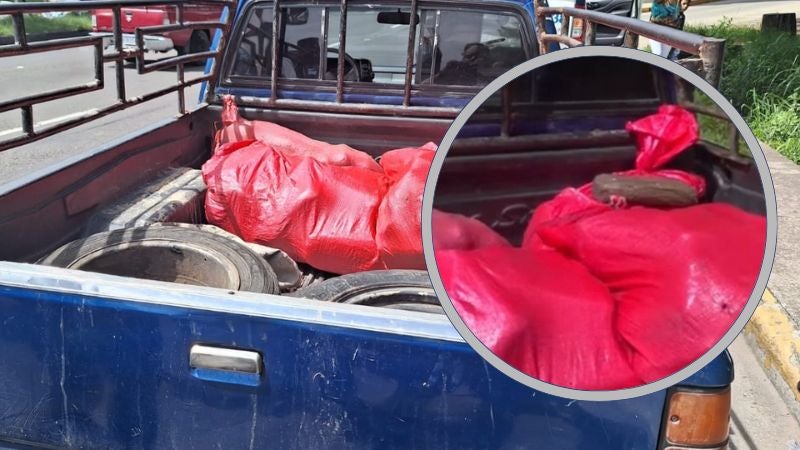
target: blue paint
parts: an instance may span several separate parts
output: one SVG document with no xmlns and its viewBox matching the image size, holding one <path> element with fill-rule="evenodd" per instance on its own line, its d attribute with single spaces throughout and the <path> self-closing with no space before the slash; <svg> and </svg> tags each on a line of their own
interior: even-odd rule
<svg viewBox="0 0 800 450">
<path fill-rule="evenodd" d="M 655 448 L 665 395 L 663 391 L 633 400 L 604 403 L 573 401 L 536 392 L 504 376 L 487 364 L 463 342 L 447 342 L 370 331 L 179 307 L 138 304 L 134 302 L 15 288 L 0 289 L 0 350 L 8 363 L 0 369 L 3 403 L 0 413 L 0 439 L 49 445 L 91 448 L 250 448 L 351 448 L 443 449 L 516 448 L 581 449 Z M 201 379 L 188 367 L 188 350 L 196 342 L 257 350 L 263 355 L 265 372 L 262 382 L 248 386 Z"/>
<path fill-rule="evenodd" d="M 259 385 L 262 381 L 259 375 L 236 372 L 203 368 L 196 368 L 191 371 L 193 376 L 201 380 L 223 383 L 230 384 L 235 384 L 254 387 Z"/>
</svg>

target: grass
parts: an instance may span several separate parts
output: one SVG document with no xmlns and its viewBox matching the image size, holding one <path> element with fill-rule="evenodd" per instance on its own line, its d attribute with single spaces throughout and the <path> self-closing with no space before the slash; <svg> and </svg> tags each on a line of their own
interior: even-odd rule
<svg viewBox="0 0 800 450">
<path fill-rule="evenodd" d="M 64 16 L 50 19 L 37 14 L 29 14 L 25 15 L 25 26 L 27 35 L 33 34 L 68 31 L 89 31 L 91 28 L 91 20 L 88 14 L 75 14 L 71 13 Z M 10 16 L 0 17 L 0 36 L 9 36 L 13 35 L 13 25 Z"/>
<path fill-rule="evenodd" d="M 726 52 L 720 85 L 720 90 L 742 114 L 757 137 L 795 162 L 800 164 L 800 39 L 785 33 L 763 33 L 759 30 L 745 27 L 734 26 L 728 18 L 713 26 L 687 27 L 687 31 L 703 35 L 726 39 Z M 716 133 L 713 124 L 708 124 L 712 135 Z"/>
</svg>

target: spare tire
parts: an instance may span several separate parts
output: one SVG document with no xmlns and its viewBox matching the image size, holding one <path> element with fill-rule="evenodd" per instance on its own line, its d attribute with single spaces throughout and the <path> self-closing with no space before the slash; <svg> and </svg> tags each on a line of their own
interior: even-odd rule
<svg viewBox="0 0 800 450">
<path fill-rule="evenodd" d="M 330 279 L 293 292 L 287 296 L 314 299 L 324 301 L 372 306 L 440 314 L 445 314 L 433 289 L 426 271 L 410 270 L 380 270 L 362 272 L 345 275 Z"/>
<path fill-rule="evenodd" d="M 66 244 L 40 260 L 40 264 L 142 279 L 163 281 L 233 290 L 275 294 L 279 293 L 277 276 L 264 259 L 245 246 L 233 240 L 202 230 L 167 224 L 157 224 L 98 233 Z"/>
</svg>

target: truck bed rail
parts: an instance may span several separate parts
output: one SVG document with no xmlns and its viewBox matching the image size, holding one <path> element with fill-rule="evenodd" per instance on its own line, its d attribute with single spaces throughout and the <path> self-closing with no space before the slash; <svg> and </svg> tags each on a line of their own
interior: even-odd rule
<svg viewBox="0 0 800 450">
<path fill-rule="evenodd" d="M 181 115 L 186 113 L 185 90 L 189 86 L 214 79 L 217 71 L 186 81 L 184 69 L 185 64 L 213 58 L 215 67 L 221 63 L 222 44 L 217 49 L 164 58 L 147 64 L 144 58 L 144 35 L 186 29 L 221 29 L 226 36 L 231 25 L 237 0 L 136 0 L 132 1 L 84 1 L 78 2 L 7 4 L 0 5 L 0 16 L 11 15 L 14 32 L 14 44 L 0 46 L 0 58 L 4 58 L 71 48 L 94 47 L 94 79 L 81 85 L 62 88 L 0 102 L 0 113 L 16 109 L 20 109 L 22 135 L 0 141 L 0 151 L 33 142 L 113 113 L 173 92 L 178 92 L 178 109 Z M 89 12 L 96 9 L 111 9 L 113 16 L 113 26 L 114 52 L 104 54 L 104 37 L 98 35 L 59 39 L 33 43 L 28 42 L 25 27 L 25 15 L 48 12 Z M 108 106 L 85 111 L 72 118 L 49 126 L 39 127 L 34 122 L 33 107 L 38 104 L 100 90 L 105 88 L 104 63 L 115 62 L 116 102 Z M 167 6 L 176 8 L 175 24 L 141 27 L 135 29 L 136 49 L 123 49 L 121 13 L 123 7 Z M 174 67 L 177 75 L 176 83 L 136 97 L 128 97 L 125 84 L 124 61 L 131 58 L 136 58 L 138 75 Z M 228 11 L 219 22 L 184 22 L 184 8 L 190 4 L 214 4 L 228 7 Z"/>
<path fill-rule="evenodd" d="M 586 10 L 566 7 L 538 7 L 535 12 L 539 31 L 540 53 L 547 53 L 549 43 L 555 42 L 571 47 L 594 44 L 596 27 L 598 24 L 626 32 L 623 46 L 633 47 L 639 35 L 666 44 L 698 57 L 678 62 L 698 71 L 715 88 L 719 84 L 725 39 L 706 37 L 628 17 L 623 17 Z M 545 18 L 554 15 L 562 15 L 565 21 L 560 34 L 547 34 L 545 30 Z M 569 18 L 582 20 L 585 33 L 582 42 L 567 35 Z"/>
</svg>

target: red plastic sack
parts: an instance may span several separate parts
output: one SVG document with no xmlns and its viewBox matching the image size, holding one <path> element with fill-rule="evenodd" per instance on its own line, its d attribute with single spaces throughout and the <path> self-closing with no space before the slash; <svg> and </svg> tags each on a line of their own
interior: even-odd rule
<svg viewBox="0 0 800 450">
<path fill-rule="evenodd" d="M 206 215 L 209 222 L 236 234 L 245 240 L 278 248 L 285 251 L 293 258 L 322 270 L 338 273 L 380 269 L 385 267 L 379 258 L 375 238 L 378 209 L 387 187 L 384 174 L 360 167 L 332 165 L 307 156 L 287 155 L 259 141 L 251 140 L 222 145 L 203 167 L 204 180 L 208 188 L 206 199 Z"/>
<path fill-rule="evenodd" d="M 635 167 L 641 171 L 652 172 L 662 167 L 672 159 L 697 141 L 699 134 L 699 127 L 695 117 L 691 112 L 675 105 L 662 105 L 656 114 L 650 115 L 636 121 L 630 122 L 626 125 L 626 130 L 636 136 L 638 152 Z"/>
<path fill-rule="evenodd" d="M 607 288 L 588 273 L 584 267 L 551 250 L 530 251 L 509 247 L 487 247 L 475 250 L 437 250 L 435 254 L 443 284 L 459 315 L 470 329 L 494 354 L 524 373 L 553 384 L 577 389 L 600 390 L 628 388 L 643 384 L 629 365 L 629 350 L 616 333 L 614 325 L 614 302 Z"/>
<path fill-rule="evenodd" d="M 433 209 L 432 214 L 432 237 L 435 251 L 455 249 L 462 250 L 471 250 L 486 247 L 498 246 L 505 247 L 511 247 L 510 243 L 498 233 L 481 221 L 458 214 L 448 213 Z"/>
<path fill-rule="evenodd" d="M 380 165 L 368 154 L 343 144 L 335 145 L 312 139 L 300 133 L 270 122 L 260 121 L 248 121 L 239 116 L 237 106 L 231 96 L 224 96 L 223 101 L 222 122 L 224 127 L 216 134 L 216 147 L 229 143 L 245 140 L 257 140 L 278 150 L 286 156 L 310 156 L 323 163 L 340 166 L 356 166 L 382 173 Z"/>
<path fill-rule="evenodd" d="M 435 144 L 430 143 L 418 148 L 406 148 L 388 151 L 382 155 L 380 162 L 390 186 L 379 207 L 376 228 L 376 242 L 381 259 L 387 268 L 400 269 L 426 269 L 422 248 L 421 225 L 421 212 L 422 196 L 427 176 L 436 148 Z"/>
<path fill-rule="evenodd" d="M 665 377 L 689 364 L 711 348 L 727 331 L 741 312 L 753 289 L 763 258 L 766 234 L 766 218 L 748 213 L 729 205 L 711 203 L 669 210 L 638 207 L 627 209 L 588 213 L 586 209 L 576 214 L 561 216 L 550 222 L 539 223 L 537 233 L 541 241 L 584 265 L 609 288 L 617 302 L 616 329 L 634 351 L 632 364 L 637 374 L 647 382 Z"/>
</svg>

